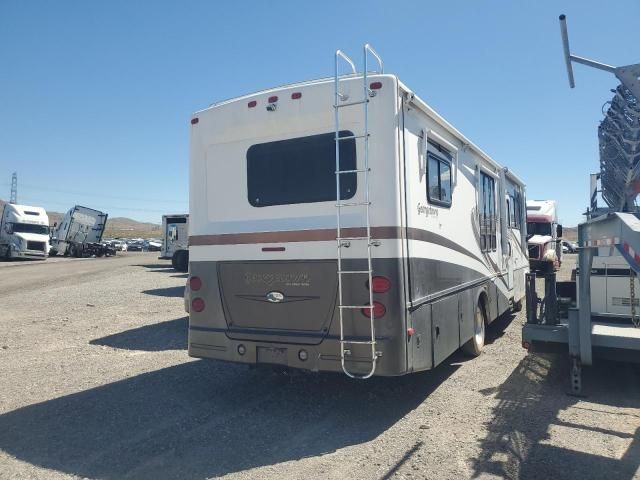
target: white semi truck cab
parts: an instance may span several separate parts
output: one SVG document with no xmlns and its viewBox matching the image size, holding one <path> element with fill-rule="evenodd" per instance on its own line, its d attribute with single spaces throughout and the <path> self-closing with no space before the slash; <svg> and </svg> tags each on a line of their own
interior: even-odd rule
<svg viewBox="0 0 640 480">
<path fill-rule="evenodd" d="M 562 235 L 562 226 L 558 224 L 558 217 L 556 200 L 529 200 L 526 202 L 527 214 L 527 243 L 530 265 L 531 269 L 547 272 L 551 272 L 559 269 L 562 259 L 562 247 L 561 243 Z"/>
<path fill-rule="evenodd" d="M 49 221 L 48 216 L 44 208 L 31 206 L 12 204 L 6 203 L 4 207 L 0 221 L 0 257 L 7 259 L 19 258 L 47 259 L 49 248 Z"/>
<path fill-rule="evenodd" d="M 189 256 L 188 245 L 188 236 L 189 214 L 173 214 L 171 215 L 163 215 L 162 220 L 162 231 L 163 238 L 160 259 L 171 259 L 173 267 L 180 271 L 186 272 L 188 269 Z"/>
</svg>

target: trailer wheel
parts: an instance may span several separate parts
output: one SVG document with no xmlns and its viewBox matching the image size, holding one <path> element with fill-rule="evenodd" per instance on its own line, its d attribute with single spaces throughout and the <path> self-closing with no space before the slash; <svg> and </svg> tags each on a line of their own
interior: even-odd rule
<svg viewBox="0 0 640 480">
<path fill-rule="evenodd" d="M 474 318 L 474 335 L 463 345 L 462 349 L 465 354 L 474 357 L 476 357 L 480 355 L 484 346 L 486 326 L 486 318 L 481 300 L 479 301 L 476 307 Z"/>
<path fill-rule="evenodd" d="M 183 250 L 177 252 L 174 256 L 175 260 L 175 264 L 174 268 L 181 272 L 188 272 L 188 252 Z"/>
</svg>

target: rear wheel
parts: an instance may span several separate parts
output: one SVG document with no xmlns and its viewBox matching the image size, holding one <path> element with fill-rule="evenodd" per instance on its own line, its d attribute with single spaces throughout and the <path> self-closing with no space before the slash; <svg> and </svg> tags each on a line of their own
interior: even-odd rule
<svg viewBox="0 0 640 480">
<path fill-rule="evenodd" d="M 523 301 L 521 298 L 519 301 L 514 303 L 512 309 L 513 312 L 519 312 L 522 310 L 523 306 Z"/>
<path fill-rule="evenodd" d="M 174 268 L 181 272 L 188 272 L 188 252 L 183 250 L 178 252 L 174 256 L 175 260 L 175 264 Z"/>
<path fill-rule="evenodd" d="M 480 355 L 484 346 L 486 326 L 486 320 L 484 310 L 481 302 L 478 302 L 474 317 L 474 333 L 471 339 L 466 342 L 463 346 L 462 349 L 464 353 L 470 356 L 476 357 Z"/>
</svg>

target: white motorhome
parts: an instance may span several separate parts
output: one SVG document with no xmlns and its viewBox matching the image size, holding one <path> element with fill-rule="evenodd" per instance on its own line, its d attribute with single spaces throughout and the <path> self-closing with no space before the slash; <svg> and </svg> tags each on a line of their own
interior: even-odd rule
<svg viewBox="0 0 640 480">
<path fill-rule="evenodd" d="M 7 259 L 16 258 L 25 258 L 46 259 L 49 249 L 49 218 L 44 208 L 6 203 L 4 207 L 0 221 L 0 257 Z"/>
<path fill-rule="evenodd" d="M 59 254 L 79 257 L 95 255 L 100 256 L 107 254 L 114 254 L 115 250 L 106 247 L 100 243 L 105 229 L 108 216 L 106 213 L 87 207 L 76 205 L 70 209 L 59 223 L 54 225 L 51 237 L 51 255 Z"/>
<path fill-rule="evenodd" d="M 163 215 L 162 220 L 162 243 L 160 259 L 170 259 L 174 268 L 180 271 L 186 272 L 188 268 L 189 257 L 188 244 L 188 238 L 189 214 L 175 214 L 171 215 Z"/>
<path fill-rule="evenodd" d="M 526 202 L 527 216 L 527 243 L 530 265 L 532 269 L 549 272 L 559 269 L 562 261 L 562 227 L 558 222 L 558 214 L 556 200 L 529 200 Z"/>
<path fill-rule="evenodd" d="M 353 74 L 275 88 L 222 102 L 194 114 L 191 120 L 190 178 L 190 285 L 189 355 L 252 364 L 274 364 L 316 371 L 343 371 L 350 376 L 397 375 L 433 368 L 460 347 L 477 356 L 484 345 L 485 326 L 507 310 L 520 308 L 524 294 L 524 274 L 528 271 L 525 231 L 525 184 L 508 169 L 500 166 L 391 74 Z"/>
</svg>

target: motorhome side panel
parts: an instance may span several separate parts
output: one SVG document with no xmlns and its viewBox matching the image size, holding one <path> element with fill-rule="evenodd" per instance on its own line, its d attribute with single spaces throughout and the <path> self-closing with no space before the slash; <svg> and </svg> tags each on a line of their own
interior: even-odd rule
<svg viewBox="0 0 640 480">
<path fill-rule="evenodd" d="M 316 82 L 272 91 L 226 103 L 196 114 L 199 122 L 192 129 L 190 208 L 190 274 L 203 280 L 201 289 L 191 293 L 191 300 L 204 309 L 190 309 L 189 355 L 250 363 L 272 363 L 305 369 L 340 371 L 340 333 L 336 295 L 336 209 L 333 86 L 331 82 Z M 394 76 L 379 76 L 382 87 L 369 103 L 371 228 L 376 244 L 373 249 L 373 271 L 389 280 L 392 288 L 373 297 L 385 306 L 385 313 L 376 319 L 376 337 L 381 355 L 376 373 L 384 376 L 407 373 L 406 317 L 403 278 L 405 265 L 402 255 L 403 235 L 400 220 L 399 169 L 397 135 L 397 84 Z M 357 308 L 344 313 L 344 336 L 355 341 L 369 336 L 368 317 Z M 364 160 L 362 139 L 341 141 L 341 169 L 363 169 Z M 344 283 L 345 304 L 365 305 L 368 300 L 367 276 L 355 275 Z M 343 269 L 360 270 L 366 269 L 366 245 L 354 240 L 344 251 Z M 343 236 L 358 237 L 365 234 L 364 210 L 355 208 L 342 215 Z M 340 190 L 342 200 L 357 203 L 365 201 L 365 188 L 360 179 L 349 173 Z M 362 110 L 351 108 L 341 112 L 341 135 L 358 135 L 363 131 Z M 367 371 L 367 345 L 353 345 L 347 362 L 351 369 Z M 354 100 L 362 95 L 362 78 L 340 82 L 343 94 Z M 270 105 L 268 97 L 278 97 L 277 105 Z M 297 101 L 291 99 L 294 92 L 301 93 Z M 307 164 L 295 163 L 305 157 Z"/>
<path fill-rule="evenodd" d="M 409 286 L 411 313 L 409 323 L 421 337 L 431 342 L 433 358 L 431 363 L 416 348 L 410 351 L 416 356 L 412 361 L 414 371 L 436 365 L 473 336 L 475 304 L 480 299 L 490 322 L 508 308 L 511 292 L 505 272 L 500 232 L 500 172 L 492 165 L 485 162 L 433 118 L 414 106 L 406 104 L 403 110 L 407 216 L 406 234 L 408 247 Z"/>
</svg>

